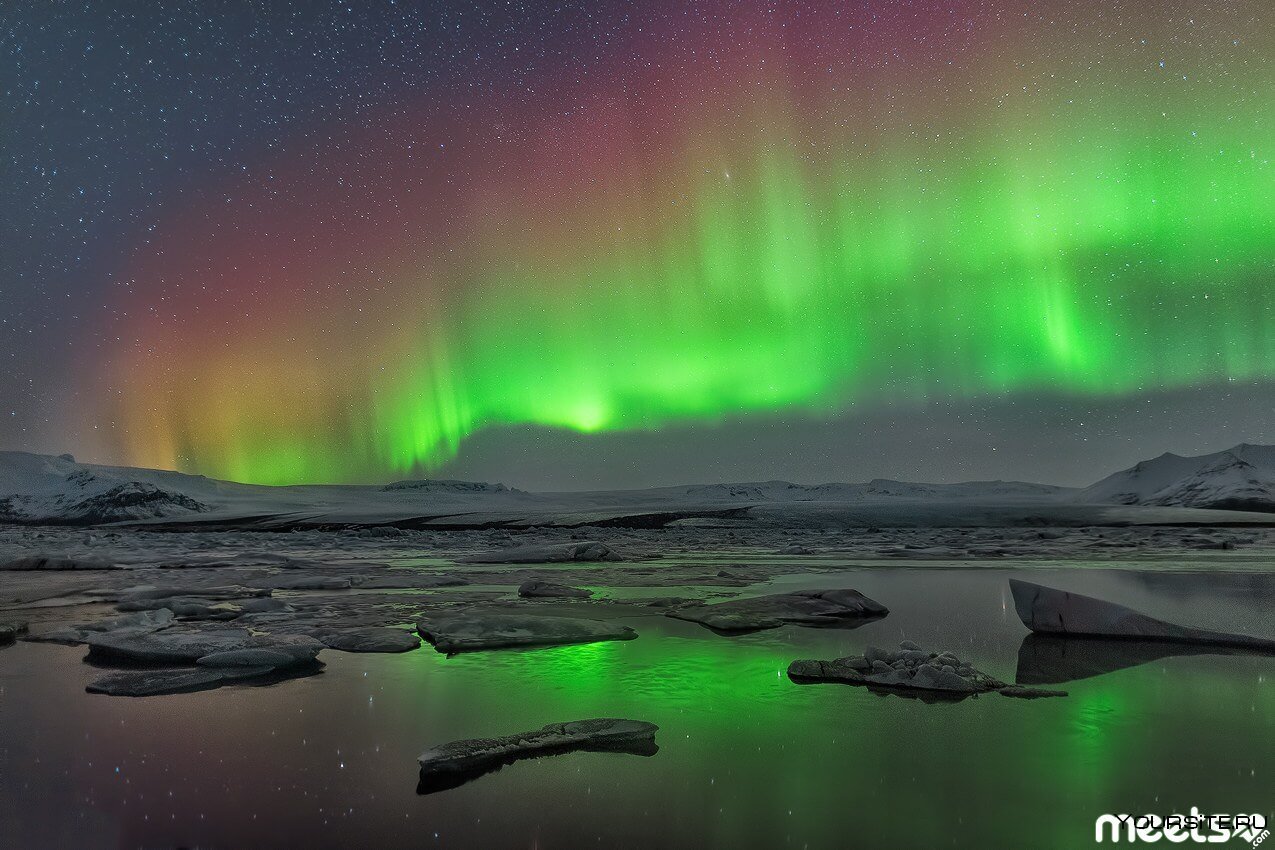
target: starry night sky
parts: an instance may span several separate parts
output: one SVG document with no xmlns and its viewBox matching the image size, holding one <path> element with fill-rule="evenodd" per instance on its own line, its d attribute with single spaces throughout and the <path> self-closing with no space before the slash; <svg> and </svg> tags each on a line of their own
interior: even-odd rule
<svg viewBox="0 0 1275 850">
<path fill-rule="evenodd" d="M 1275 229 L 1275 66 L 1275 14 L 1266 3 L 1030 1 L 898 3 L 32 3 L 0 11 L 0 211 L 0 448 L 75 453 L 82 460 L 164 466 L 259 482 L 392 479 L 416 472 L 566 489 L 718 480 L 1021 479 L 1076 485 L 1165 450 L 1186 454 L 1275 439 Z"/>
</svg>

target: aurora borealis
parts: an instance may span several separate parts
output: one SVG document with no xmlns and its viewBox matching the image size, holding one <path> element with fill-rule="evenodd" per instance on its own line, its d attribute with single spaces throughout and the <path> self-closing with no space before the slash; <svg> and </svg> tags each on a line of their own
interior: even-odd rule
<svg viewBox="0 0 1275 850">
<path fill-rule="evenodd" d="M 536 45 L 488 44 L 502 86 L 428 85 L 391 88 L 353 118 L 298 121 L 234 167 L 208 164 L 138 232 L 101 313 L 96 344 L 77 361 L 86 424 L 119 460 L 259 483 L 380 480 L 448 462 L 481 429 L 530 425 L 590 432 L 646 430 L 772 411 L 830 418 L 890 400 L 965 399 L 1045 392 L 1068 398 L 1110 397 L 1275 378 L 1275 98 L 1271 12 L 1260 2 L 1159 9 L 1081 1 L 1043 5 L 1014 3 L 726 4 L 624 11 L 624 26 L 582 72 L 543 61 L 512 74 L 509 56 Z"/>
</svg>

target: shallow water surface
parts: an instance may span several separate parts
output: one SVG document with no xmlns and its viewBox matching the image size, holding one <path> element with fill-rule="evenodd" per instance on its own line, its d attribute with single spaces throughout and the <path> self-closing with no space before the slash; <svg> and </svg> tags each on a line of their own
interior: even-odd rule
<svg viewBox="0 0 1275 850">
<path fill-rule="evenodd" d="M 1094 818 L 1103 813 L 1270 812 L 1275 805 L 1275 657 L 1203 655 L 1150 658 L 1082 642 L 1027 648 L 1006 584 L 1011 575 L 1111 599 L 1181 623 L 1275 635 L 1275 574 L 1046 568 L 1018 569 L 863 567 L 838 574 L 778 578 L 777 587 L 853 586 L 892 608 L 889 617 L 853 630 L 782 629 L 731 638 L 656 614 L 625 620 L 642 635 L 635 641 L 445 657 L 428 648 L 404 655 L 356 655 L 326 651 L 324 673 L 275 685 L 136 699 L 88 695 L 82 689 L 99 672 L 80 662 L 84 649 L 22 643 L 0 651 L 0 846 L 617 847 L 1075 847 L 1092 845 Z M 990 695 L 937 705 L 844 685 L 794 685 L 784 671 L 794 658 L 832 658 L 903 640 L 955 652 L 998 678 L 1014 681 L 1020 654 L 1071 696 L 1030 702 Z M 522 761 L 453 790 L 418 796 L 415 758 L 427 744 L 534 729 L 548 722 L 601 716 L 630 717 L 660 724 L 655 756 L 583 753 Z"/>
</svg>

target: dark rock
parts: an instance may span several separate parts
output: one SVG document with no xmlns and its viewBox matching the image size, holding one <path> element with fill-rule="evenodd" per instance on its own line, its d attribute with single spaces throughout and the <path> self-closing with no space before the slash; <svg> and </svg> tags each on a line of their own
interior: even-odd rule
<svg viewBox="0 0 1275 850">
<path fill-rule="evenodd" d="M 1114 603 L 1010 578 L 1010 584 L 1017 612 L 1024 625 L 1034 632 L 1040 633 L 1107 638 L 1126 638 L 1228 646 L 1275 652 L 1275 641 L 1238 634 L 1223 633 L 1172 624 L 1148 616 Z"/>
<path fill-rule="evenodd" d="M 1065 697 L 1069 695 L 1067 691 L 1030 688 L 1017 685 L 1012 685 L 999 690 L 999 693 L 1005 696 L 1019 698 L 1030 699 L 1054 697 Z"/>
<path fill-rule="evenodd" d="M 828 661 L 818 660 L 797 660 L 792 662 L 787 671 L 791 680 L 800 683 L 838 682 L 852 684 L 863 684 L 865 680 L 865 673 L 874 668 L 861 657 L 855 656 Z M 882 673 L 889 668 L 882 664 Z"/>
<path fill-rule="evenodd" d="M 578 751 L 627 753 L 650 756 L 659 750 L 655 742 L 656 725 L 640 721 L 621 719 L 592 719 L 547 725 L 538 730 L 500 737 L 456 741 L 426 750 L 419 758 L 420 778 L 418 794 L 453 788 L 521 759 Z"/>
<path fill-rule="evenodd" d="M 510 488 L 501 483 L 475 482 L 439 479 L 422 479 L 418 480 L 407 480 L 390 483 L 381 488 L 383 492 L 412 491 L 438 493 L 482 493 L 486 494 L 497 493 L 507 493 L 520 494 L 524 492 L 514 488 Z"/>
<path fill-rule="evenodd" d="M 394 538 L 404 536 L 406 532 L 394 526 L 377 526 L 361 530 L 358 536 L 368 538 Z"/>
<path fill-rule="evenodd" d="M 586 599 L 592 597 L 592 592 L 586 589 L 577 588 L 538 580 L 530 580 L 523 583 L 518 589 L 519 596 L 526 598 L 569 598 Z"/>
<path fill-rule="evenodd" d="M 869 647 L 864 656 L 852 656 L 829 661 L 817 660 L 798 660 L 791 663 L 788 669 L 789 678 L 798 684 L 831 683 L 858 685 L 908 696 L 922 696 L 933 702 L 939 698 L 953 700 L 995 691 L 1011 697 L 1030 698 L 1067 695 L 1057 691 L 1042 691 L 1002 682 L 961 661 L 958 668 L 950 664 L 941 665 L 935 660 L 917 662 L 898 660 L 892 668 L 886 661 L 892 655 L 875 647 Z M 905 648 L 916 644 L 904 641 L 902 655 L 925 652 Z M 941 653 L 946 657 L 956 658 L 949 653 Z"/>
<path fill-rule="evenodd" d="M 419 634 L 439 651 L 450 654 L 467 651 L 532 646 L 560 645 L 637 638 L 637 633 L 629 627 L 593 620 L 562 617 L 509 614 L 491 614 L 474 611 L 433 616 L 421 620 L 418 624 Z"/>
<path fill-rule="evenodd" d="M 5 623 L 0 623 L 0 646 L 7 645 L 14 643 L 19 636 L 27 633 L 27 623 L 19 623 L 7 622 Z"/>
<path fill-rule="evenodd" d="M 370 652 L 391 653 L 411 651 L 418 648 L 422 644 L 418 636 L 406 630 L 386 627 L 367 627 L 327 632 L 315 636 L 326 646 L 335 650 L 349 652 Z"/>
<path fill-rule="evenodd" d="M 206 600 L 221 601 L 267 597 L 271 594 L 268 588 L 247 587 L 240 585 L 202 586 L 170 586 L 162 587 L 144 586 L 132 588 L 124 592 L 120 598 L 121 604 L 136 604 L 140 606 L 144 601 L 153 600 L 162 603 L 164 599 L 179 597 L 193 597 Z"/>
<path fill-rule="evenodd" d="M 341 590 L 348 589 L 353 585 L 350 576 L 278 575 L 259 579 L 254 582 L 257 586 L 274 590 Z"/>
<path fill-rule="evenodd" d="M 875 646 L 870 645 L 865 649 L 864 658 L 870 663 L 880 662 L 887 666 L 893 664 L 897 659 L 897 654 L 887 651 Z"/>
<path fill-rule="evenodd" d="M 957 692 L 974 692 L 978 687 L 972 677 L 967 678 L 952 671 L 945 671 L 938 667 L 927 664 L 917 666 L 907 674 L 904 684 L 910 687 L 931 690 Z"/>
<path fill-rule="evenodd" d="M 814 627 L 855 627 L 888 614 L 887 608 L 854 590 L 847 589 L 805 591 L 734 600 L 711 605 L 688 607 L 668 612 L 666 616 L 698 623 L 720 632 L 743 632 L 774 628 L 786 623 Z"/>
<path fill-rule="evenodd" d="M 470 583 L 464 579 L 455 577 L 416 573 L 409 570 L 395 570 L 383 574 L 365 577 L 358 582 L 358 586 L 363 589 L 427 589 L 464 586 Z"/>
<path fill-rule="evenodd" d="M 87 497 L 63 509 L 60 515 L 65 519 L 87 524 L 100 524 L 132 520 L 156 518 L 211 510 L 208 506 L 178 492 L 165 490 L 149 483 L 132 481 L 121 484 L 105 492 Z"/>
<path fill-rule="evenodd" d="M 541 563 L 618 561 L 622 558 L 603 543 L 584 541 L 561 544 L 553 544 L 517 546 L 469 556 L 457 559 L 457 563 L 485 564 L 506 563 Z"/>
<path fill-rule="evenodd" d="M 31 555 L 17 558 L 0 564 L 0 571 L 68 571 L 109 570 L 122 569 L 118 565 L 98 559 L 61 557 L 40 555 Z"/>
</svg>

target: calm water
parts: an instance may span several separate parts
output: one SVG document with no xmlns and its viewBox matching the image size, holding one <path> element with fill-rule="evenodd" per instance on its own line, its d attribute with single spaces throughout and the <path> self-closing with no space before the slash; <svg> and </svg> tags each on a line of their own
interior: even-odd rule
<svg viewBox="0 0 1275 850">
<path fill-rule="evenodd" d="M 403 847 L 1080 847 L 1092 845 L 1094 817 L 1105 812 L 1272 812 L 1275 802 L 1275 658 L 1176 656 L 1067 683 L 1068 699 L 1025 701 L 993 696 L 935 705 L 845 686 L 792 684 L 783 672 L 794 657 L 831 658 L 910 638 L 931 649 L 949 648 L 1011 682 L 1025 632 L 1013 612 L 1005 580 L 1013 574 L 1125 602 L 1191 624 L 1275 635 L 1275 573 L 1200 575 L 1103 570 L 873 569 L 776 583 L 786 586 L 854 586 L 891 607 L 890 617 L 856 630 L 784 629 L 731 639 L 659 616 L 632 618 L 638 641 L 445 658 L 429 649 L 398 656 L 326 653 L 324 674 L 287 683 L 138 700 L 84 694 L 96 671 L 80 662 L 84 649 L 26 644 L 0 650 L 0 847 L 212 846 Z M 419 797 L 415 757 L 429 744 L 594 716 L 625 716 L 660 724 L 657 755 L 578 754 L 521 762 L 454 790 Z"/>
</svg>

